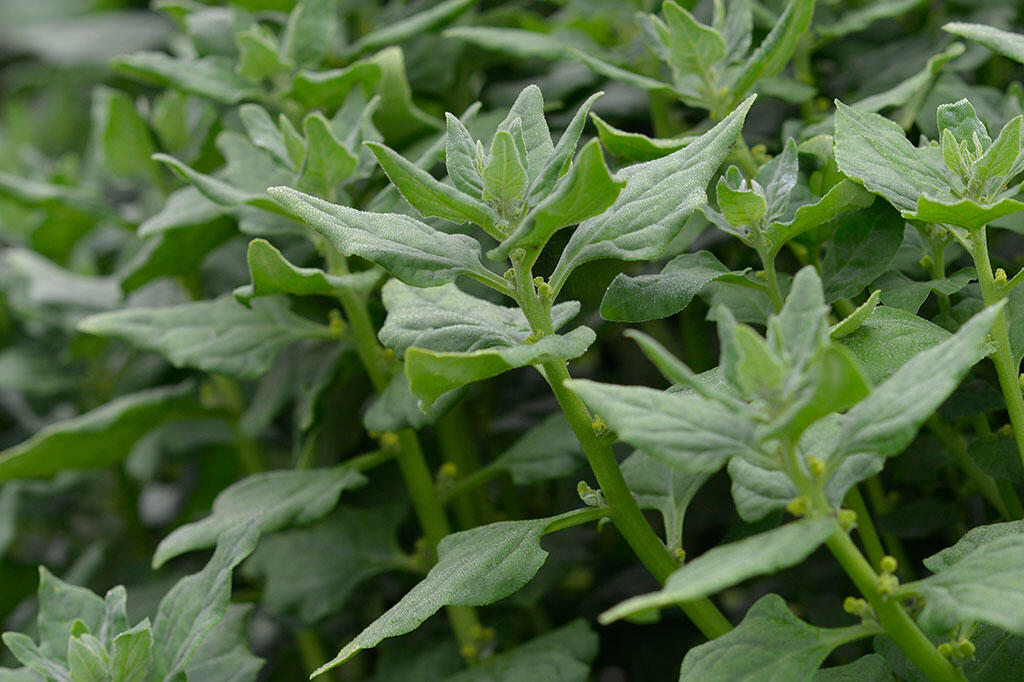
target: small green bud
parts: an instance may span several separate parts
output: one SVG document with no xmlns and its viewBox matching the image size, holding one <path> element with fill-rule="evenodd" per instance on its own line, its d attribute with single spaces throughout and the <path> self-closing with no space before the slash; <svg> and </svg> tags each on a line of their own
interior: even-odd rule
<svg viewBox="0 0 1024 682">
<path fill-rule="evenodd" d="M 514 268 L 510 268 L 503 273 L 503 278 L 509 281 L 514 281 L 515 277 Z"/>
<path fill-rule="evenodd" d="M 554 297 L 554 289 L 549 283 L 542 281 L 537 287 L 538 295 L 544 300 L 548 302 L 552 301 Z"/>
<path fill-rule="evenodd" d="M 850 509 L 840 509 L 837 514 L 837 520 L 843 530 L 848 531 L 857 525 L 857 515 L 855 511 Z"/>
<path fill-rule="evenodd" d="M 962 638 L 952 645 L 952 653 L 955 658 L 962 660 L 967 660 L 973 658 L 976 650 L 975 646 L 968 638 Z"/>
<path fill-rule="evenodd" d="M 577 493 L 585 505 L 594 507 L 603 506 L 604 502 L 602 493 L 598 490 L 593 489 L 587 482 L 580 480 L 577 485 Z"/>
<path fill-rule="evenodd" d="M 766 281 L 767 279 L 767 274 L 764 270 L 760 270 L 755 272 L 755 277 L 760 281 Z"/>
<path fill-rule="evenodd" d="M 809 502 L 806 496 L 800 495 L 789 502 L 786 506 L 787 511 L 794 516 L 800 517 L 806 514 L 809 508 Z"/>
<path fill-rule="evenodd" d="M 853 615 L 861 616 L 868 607 L 867 602 L 863 599 L 851 596 L 847 596 L 843 603 L 843 607 L 844 611 Z"/>
<path fill-rule="evenodd" d="M 447 461 L 442 464 L 439 471 L 439 475 L 451 479 L 457 478 L 458 473 L 458 466 L 453 462 Z"/>
<path fill-rule="evenodd" d="M 591 426 L 595 434 L 599 437 L 606 435 L 609 430 L 606 422 L 598 415 L 594 415 Z"/>
<path fill-rule="evenodd" d="M 1011 424 L 1008 423 L 1001 426 L 996 432 L 997 435 L 1003 438 L 1011 438 L 1014 436 L 1013 429 Z M 1024 383 L 1024 380 L 1021 381 Z"/>
<path fill-rule="evenodd" d="M 895 572 L 898 566 L 897 560 L 892 555 L 885 555 L 880 561 L 880 570 L 884 573 L 890 574 Z"/>
<path fill-rule="evenodd" d="M 899 587 L 899 581 L 897 577 L 889 573 L 887 573 L 882 575 L 878 576 L 876 587 L 879 593 L 883 595 L 889 595 L 894 593 Z"/>
<path fill-rule="evenodd" d="M 395 432 L 390 431 L 379 434 L 377 437 L 382 449 L 387 450 L 398 450 L 400 441 L 398 436 Z"/>
<path fill-rule="evenodd" d="M 1007 274 L 1003 268 L 997 268 L 994 274 L 994 279 L 997 286 L 1002 286 L 1006 285 L 1007 281 Z"/>
<path fill-rule="evenodd" d="M 929 271 L 934 265 L 934 261 L 929 255 L 925 255 L 920 259 L 919 263 L 924 270 Z"/>
<path fill-rule="evenodd" d="M 951 644 L 947 642 L 943 642 L 942 644 L 938 645 L 937 650 L 940 655 L 947 659 L 951 657 L 952 653 L 952 648 Z"/>
<path fill-rule="evenodd" d="M 815 478 L 820 477 L 826 472 L 826 465 L 823 460 L 814 456 L 810 456 L 807 461 L 808 470 Z"/>
<path fill-rule="evenodd" d="M 347 325 L 341 315 L 340 311 L 336 309 L 331 309 L 328 314 L 328 322 L 331 333 L 339 337 L 343 336 Z"/>
<path fill-rule="evenodd" d="M 683 564 L 685 561 L 686 553 L 684 549 L 680 547 L 675 547 L 672 551 L 673 556 L 675 557 L 679 564 Z"/>
</svg>

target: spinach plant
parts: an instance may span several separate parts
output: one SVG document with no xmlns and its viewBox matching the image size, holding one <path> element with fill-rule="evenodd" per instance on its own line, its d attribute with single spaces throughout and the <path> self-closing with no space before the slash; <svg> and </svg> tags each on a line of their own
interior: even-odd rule
<svg viewBox="0 0 1024 682">
<path fill-rule="evenodd" d="M 0 682 L 333 680 L 740 680 L 1003 681 L 1023 675 L 1024 441 L 1021 215 L 1024 38 L 1017 3 L 676 0 L 654 3 L 272 0 L 37 3 L 0 0 L 0 440 Z"/>
</svg>

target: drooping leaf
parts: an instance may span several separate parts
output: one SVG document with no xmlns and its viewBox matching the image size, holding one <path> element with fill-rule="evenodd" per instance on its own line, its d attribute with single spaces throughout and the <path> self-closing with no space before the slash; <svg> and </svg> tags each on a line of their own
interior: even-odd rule
<svg viewBox="0 0 1024 682">
<path fill-rule="evenodd" d="M 828 629 L 811 626 L 795 617 L 781 597 L 770 593 L 756 602 L 750 609 L 742 622 L 730 633 L 687 651 L 680 672 L 680 681 L 727 682 L 748 679 L 805 680 L 811 678 L 829 653 L 835 648 L 847 642 L 861 638 L 872 632 L 861 626 Z"/>
<path fill-rule="evenodd" d="M 90 316 L 80 323 L 79 330 L 92 334 L 122 339 L 140 348 L 161 354 L 175 366 L 196 368 L 243 378 L 255 378 L 268 371 L 278 353 L 288 345 L 302 339 L 331 339 L 335 336 L 331 329 L 289 312 L 287 299 L 267 298 L 251 301 L 248 308 L 229 295 L 214 300 L 194 302 L 160 308 L 134 308 Z"/>
<path fill-rule="evenodd" d="M 138 52 L 131 55 L 119 57 L 113 61 L 112 66 L 116 71 L 129 77 L 167 87 L 175 88 L 226 104 L 234 104 L 254 97 L 260 92 L 253 84 L 236 73 L 230 60 L 219 56 L 211 56 L 195 60 L 179 59 L 157 52 Z"/>
<path fill-rule="evenodd" d="M 1019 34 L 982 24 L 963 22 L 950 22 L 941 27 L 945 31 L 963 37 L 978 43 L 997 53 L 1020 63 L 1024 63 L 1024 37 Z"/>
<path fill-rule="evenodd" d="M 361 650 L 374 647 L 383 639 L 407 633 L 419 626 L 427 618 L 445 605 L 479 606 L 492 603 L 511 595 L 530 581 L 545 561 L 548 553 L 540 547 L 540 541 L 546 529 L 561 516 L 540 519 L 499 522 L 446 536 L 438 546 L 438 561 L 423 580 L 398 602 L 351 641 L 329 662 L 313 673 L 315 677 L 344 662 Z"/>
<path fill-rule="evenodd" d="M 249 243 L 247 257 L 252 283 L 235 289 L 234 296 L 238 301 L 247 304 L 254 298 L 281 294 L 330 296 L 346 289 L 366 294 L 381 278 L 379 271 L 369 270 L 340 276 L 328 274 L 319 269 L 294 266 L 270 243 L 262 239 L 256 239 Z"/>
<path fill-rule="evenodd" d="M 343 464 L 330 469 L 318 470 L 281 470 L 251 475 L 224 489 L 215 499 L 210 515 L 201 520 L 178 528 L 161 541 L 154 554 L 153 565 L 156 569 L 170 559 L 187 552 L 213 546 L 220 535 L 248 518 L 257 510 L 263 514 L 261 529 L 264 533 L 274 532 L 293 525 L 305 525 L 317 520 L 334 508 L 342 492 L 365 484 L 366 478 L 350 467 Z"/>
<path fill-rule="evenodd" d="M 632 598 L 601 614 L 601 623 L 609 623 L 638 612 L 667 606 L 697 599 L 720 591 L 755 576 L 772 573 L 800 563 L 822 544 L 839 527 L 832 518 L 819 518 L 795 521 L 770 531 L 716 547 L 688 562 L 669 576 L 663 588 L 658 591 Z"/>
<path fill-rule="evenodd" d="M 694 496 L 710 476 L 704 473 L 686 474 L 661 462 L 638 450 L 621 463 L 621 468 L 628 487 L 635 496 L 640 507 L 646 509 L 655 509 L 661 514 L 665 528 L 665 543 L 671 549 L 681 548 L 683 521 L 687 508 Z"/>
<path fill-rule="evenodd" d="M 117 398 L 91 411 L 70 419 L 54 423 L 40 430 L 27 440 L 0 452 L 0 481 L 21 478 L 50 477 L 67 470 L 103 468 L 115 463 L 125 457 L 140 438 L 162 422 L 204 414 L 205 410 L 193 398 L 193 385 L 183 384 L 178 386 L 148 389 Z"/>
<path fill-rule="evenodd" d="M 642 134 L 618 129 L 605 121 L 594 113 L 589 114 L 597 130 L 602 146 L 612 154 L 628 161 L 644 162 L 663 157 L 680 149 L 695 138 L 691 136 L 676 138 L 652 138 Z"/>
</svg>

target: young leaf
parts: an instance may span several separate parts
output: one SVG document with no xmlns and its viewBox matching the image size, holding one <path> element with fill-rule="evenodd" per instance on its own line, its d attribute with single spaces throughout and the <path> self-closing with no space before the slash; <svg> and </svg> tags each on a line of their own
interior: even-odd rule
<svg viewBox="0 0 1024 682">
<path fill-rule="evenodd" d="M 532 365 L 539 365 L 547 361 L 573 359 L 583 355 L 597 337 L 591 328 L 580 326 L 563 335 L 553 334 L 545 336 L 533 343 L 521 344 L 513 346 L 495 346 L 467 352 L 442 352 L 413 347 L 406 350 L 404 358 L 405 373 L 408 378 L 411 392 L 427 406 L 431 405 L 445 393 L 470 383 L 483 380 L 516 368 Z"/>
<path fill-rule="evenodd" d="M 186 679 L 207 682 L 256 682 L 264 661 L 249 650 L 247 620 L 253 605 L 229 604 L 222 620 L 209 631 L 186 668 Z"/>
<path fill-rule="evenodd" d="M 525 199 L 528 182 L 527 170 L 514 138 L 510 132 L 500 129 L 492 140 L 487 160 L 482 172 L 482 176 L 484 191 L 483 198 L 497 205 L 498 212 L 508 219 L 514 217 L 521 202 Z"/>
<path fill-rule="evenodd" d="M 612 206 L 605 212 L 580 224 L 567 245 L 551 277 L 551 283 L 557 292 L 575 268 L 584 263 L 601 258 L 616 258 L 622 260 L 643 260 L 658 257 L 681 227 L 684 219 L 706 200 L 705 188 L 724 159 L 740 131 L 745 115 L 755 99 L 751 96 L 713 128 L 682 149 L 660 159 L 632 166 L 621 171 L 618 176 L 627 183 Z"/>
<path fill-rule="evenodd" d="M 70 678 L 72 682 L 90 682 L 94 680 L 105 680 L 110 678 L 109 671 L 110 659 L 101 642 L 87 632 L 82 634 L 71 638 L 68 644 L 68 658 Z"/>
<path fill-rule="evenodd" d="M 495 229 L 494 224 L 500 219 L 488 205 L 458 189 L 434 179 L 427 171 L 421 169 L 386 146 L 374 143 L 367 144 L 392 183 L 409 203 L 424 217 L 438 217 L 458 223 L 470 222 L 479 225 L 491 234 Z"/>
<path fill-rule="evenodd" d="M 952 200 L 952 201 L 937 200 L 927 196 L 921 196 L 917 202 L 915 211 L 911 217 L 924 222 L 953 225 L 970 230 L 975 230 L 996 220 L 1024 210 L 1024 203 L 1014 199 L 1004 198 L 993 204 L 983 205 L 969 199 Z"/>
<path fill-rule="evenodd" d="M 794 238 L 831 220 L 843 211 L 870 207 L 874 201 L 874 196 L 849 179 L 843 179 L 831 188 L 818 200 L 798 207 L 789 221 L 773 221 L 763 231 L 769 243 L 769 255 L 777 255 L 784 245 Z"/>
<path fill-rule="evenodd" d="M 117 175 L 143 177 L 156 181 L 160 180 L 158 168 L 150 157 L 155 151 L 153 137 L 130 97 L 124 93 L 101 86 L 94 92 L 92 110 L 97 146 L 109 170 Z"/>
<path fill-rule="evenodd" d="M 600 313 L 603 318 L 610 321 L 629 322 L 640 322 L 668 317 L 685 309 L 696 295 L 710 282 L 722 280 L 738 283 L 749 283 L 750 287 L 758 289 L 759 285 L 744 278 L 745 271 L 731 271 L 709 251 L 681 254 L 668 262 L 659 274 L 631 276 L 621 273 L 617 275 L 607 289 L 601 302 Z"/>
<path fill-rule="evenodd" d="M 328 202 L 286 187 L 272 187 L 268 191 L 272 197 L 323 236 L 346 256 L 357 255 L 380 265 L 400 280 L 413 286 L 430 287 L 453 281 L 462 273 L 489 282 L 500 281 L 502 286 L 508 286 L 480 262 L 480 244 L 466 235 L 444 233 L 410 217 L 399 214 L 364 212 Z"/>
<path fill-rule="evenodd" d="M 423 580 L 392 607 L 352 640 L 330 661 L 314 672 L 315 677 L 341 664 L 361 650 L 374 647 L 383 639 L 404 634 L 413 630 L 442 607 L 448 605 L 478 606 L 492 603 L 511 595 L 530 581 L 546 560 L 547 552 L 541 548 L 540 541 L 547 528 L 562 517 L 556 516 L 542 519 L 499 522 L 448 535 L 438 545 L 438 561 Z"/>
<path fill-rule="evenodd" d="M 546 196 L 555 185 L 557 181 L 566 171 L 572 159 L 581 134 L 586 123 L 587 114 L 595 100 L 604 94 L 600 91 L 590 96 L 579 108 L 565 128 L 558 142 L 540 170 L 532 181 L 528 193 L 531 200 Z"/>
<path fill-rule="evenodd" d="M 251 553 L 256 544 L 263 522 L 261 514 L 253 515 L 250 507 L 250 517 L 226 530 L 217 541 L 217 546 L 211 559 L 201 571 L 183 578 L 170 589 L 160 602 L 152 627 L 154 646 L 151 674 L 154 679 L 169 682 L 179 679 L 211 629 L 223 619 L 230 599 L 232 570 Z"/>
<path fill-rule="evenodd" d="M 683 522 L 686 511 L 694 496 L 711 475 L 704 473 L 686 474 L 651 457 L 642 451 L 637 450 L 621 463 L 621 467 L 624 478 L 631 492 L 636 496 L 638 505 L 644 509 L 655 509 L 661 514 L 665 529 L 665 543 L 671 549 L 681 549 Z"/>
<path fill-rule="evenodd" d="M 692 73 L 711 74 L 711 67 L 725 56 L 727 48 L 724 38 L 715 30 L 698 22 L 688 11 L 671 0 L 667 0 L 663 5 L 662 9 L 667 25 L 667 30 L 661 35 L 668 52 L 668 60 L 678 78 Z M 706 93 L 709 97 L 713 97 L 718 93 Z"/>
<path fill-rule="evenodd" d="M 795 617 L 781 597 L 770 593 L 757 601 L 750 609 L 741 624 L 728 634 L 687 651 L 680 672 L 680 680 L 699 680 L 703 682 L 733 682 L 744 679 L 810 680 L 829 653 L 838 646 L 864 637 L 872 633 L 871 629 L 861 625 L 835 629 L 828 629 L 811 626 Z"/>
<path fill-rule="evenodd" d="M 739 72 L 739 78 L 730 88 L 736 99 L 744 96 L 761 79 L 777 74 L 786 66 L 800 39 L 807 31 L 814 13 L 815 0 L 790 0 L 783 13 L 774 24 L 771 30 L 755 51 L 751 53 L 743 67 Z"/>
<path fill-rule="evenodd" d="M 566 383 L 596 413 L 609 425 L 619 438 L 669 465 L 687 473 L 712 472 L 722 467 L 729 458 L 756 452 L 753 422 L 718 404 L 697 396 L 657 391 L 652 388 L 603 384 L 587 380 L 572 380 Z"/>
<path fill-rule="evenodd" d="M 139 624 L 116 635 L 113 639 L 110 651 L 110 670 L 112 682 L 144 682 L 151 662 L 152 654 L 152 635 L 150 621 L 145 619 Z"/>
<path fill-rule="evenodd" d="M 626 182 L 614 179 L 606 165 L 598 142 L 593 140 L 584 146 L 568 174 L 562 177 L 549 195 L 529 211 L 517 229 L 496 248 L 487 253 L 491 259 L 504 259 L 515 248 L 541 249 L 556 231 L 600 214 L 613 204 Z"/>
<path fill-rule="evenodd" d="M 520 119 L 526 153 L 521 162 L 528 174 L 530 183 L 537 178 L 552 156 L 554 149 L 544 111 L 544 102 L 540 88 L 535 85 L 529 85 L 521 91 L 506 117 L 498 126 L 498 132 L 495 136 L 495 142 L 502 132 L 510 132 L 515 119 Z M 491 154 L 494 154 L 493 140 Z"/>
<path fill-rule="evenodd" d="M 254 378 L 266 373 L 281 350 L 292 343 L 304 339 L 335 339 L 335 334 L 329 328 L 291 313 L 285 298 L 266 298 L 252 301 L 248 308 L 229 295 L 214 300 L 194 302 L 160 308 L 133 308 L 90 316 L 79 324 L 79 329 L 86 333 L 122 339 L 137 347 L 161 354 L 174 366 L 196 368 L 243 378 Z"/>
<path fill-rule="evenodd" d="M 483 182 L 476 165 L 476 156 L 474 139 L 465 126 L 459 119 L 450 113 L 446 113 L 447 128 L 445 138 L 445 162 L 449 177 L 458 190 L 472 197 L 481 196 L 483 191 Z"/>
<path fill-rule="evenodd" d="M 297 471 L 275 471 L 251 475 L 224 489 L 216 498 L 209 516 L 201 520 L 178 528 L 161 541 L 154 554 L 153 567 L 158 568 L 170 559 L 188 552 L 213 546 L 222 534 L 249 518 L 256 509 L 262 513 L 262 532 L 269 533 L 294 525 L 308 524 L 322 517 L 335 507 L 342 492 L 366 484 L 365 476 L 343 464 L 330 469 Z"/>
<path fill-rule="evenodd" d="M 260 238 L 250 242 L 247 253 L 247 259 L 252 283 L 238 288 L 234 292 L 234 296 L 240 303 L 249 304 L 254 298 L 282 294 L 290 294 L 302 296 L 313 295 L 331 296 L 345 290 L 351 290 L 363 294 L 369 292 L 381 278 L 381 272 L 373 269 L 339 276 L 328 274 L 319 269 L 295 267 L 272 244 Z"/>
<path fill-rule="evenodd" d="M 602 146 L 612 154 L 628 161 L 639 162 L 645 162 L 660 158 L 680 149 L 693 140 L 694 136 L 689 136 L 677 138 L 652 138 L 642 134 L 618 129 L 606 122 L 595 113 L 589 114 L 596 128 Z"/>
<path fill-rule="evenodd" d="M 632 598 L 602 613 L 599 620 L 606 624 L 645 610 L 655 609 L 697 599 L 720 591 L 758 575 L 770 574 L 801 563 L 833 533 L 840 529 L 833 518 L 799 519 L 770 531 L 716 547 L 688 562 L 669 576 L 663 588 L 658 591 Z"/>
<path fill-rule="evenodd" d="M 307 152 L 300 180 L 301 186 L 310 188 L 319 193 L 329 196 L 333 195 L 336 185 L 353 174 L 358 166 L 358 157 L 346 148 L 344 144 L 335 135 L 328 120 L 318 111 L 303 119 L 303 130 L 307 145 Z"/>
<path fill-rule="evenodd" d="M 280 51 L 281 58 L 302 66 L 317 64 L 329 49 L 330 43 L 338 29 L 338 18 L 336 12 L 337 0 L 300 0 L 291 12 L 283 35 Z"/>
<path fill-rule="evenodd" d="M 296 167 L 281 129 L 275 124 L 266 109 L 256 104 L 246 104 L 239 107 L 239 115 L 250 139 L 256 146 L 266 151 L 280 164 L 295 171 Z"/>
<path fill-rule="evenodd" d="M 194 387 L 188 383 L 177 386 L 148 389 L 117 398 L 93 410 L 68 420 L 56 422 L 40 430 L 27 440 L 0 452 L 0 481 L 21 478 L 50 477 L 67 470 L 103 468 L 122 460 L 138 440 L 156 426 L 165 421 L 206 414 L 204 410 L 192 396 Z"/>
<path fill-rule="evenodd" d="M 196 60 L 178 59 L 161 52 L 139 52 L 116 58 L 111 64 L 115 71 L 128 77 L 166 87 L 171 87 L 225 104 L 233 104 L 258 96 L 259 89 L 235 72 L 230 60 L 217 56 L 206 57 Z"/>
</svg>

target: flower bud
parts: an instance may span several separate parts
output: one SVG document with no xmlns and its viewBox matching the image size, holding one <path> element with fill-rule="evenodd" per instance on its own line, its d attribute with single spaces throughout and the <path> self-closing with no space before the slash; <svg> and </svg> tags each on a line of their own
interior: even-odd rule
<svg viewBox="0 0 1024 682">
<path fill-rule="evenodd" d="M 897 561 L 892 555 L 885 555 L 880 561 L 880 570 L 884 573 L 894 573 L 899 565 Z"/>
<path fill-rule="evenodd" d="M 809 507 L 809 502 L 806 496 L 800 495 L 789 502 L 786 506 L 786 510 L 791 514 L 798 517 L 805 515 Z"/>
</svg>

